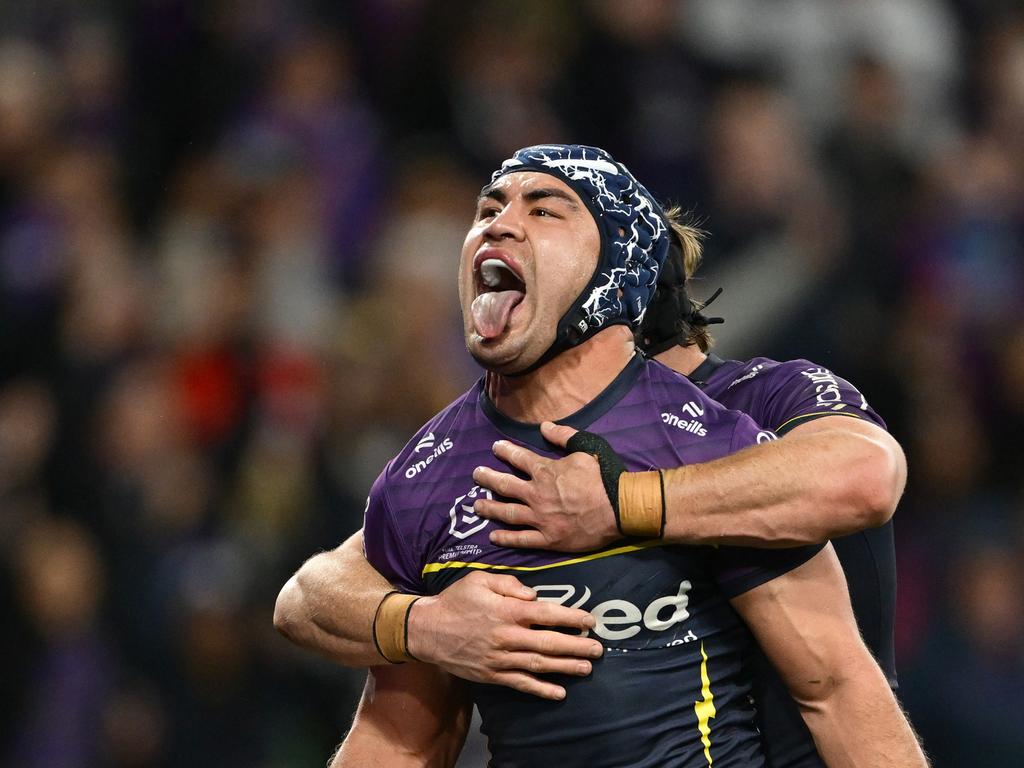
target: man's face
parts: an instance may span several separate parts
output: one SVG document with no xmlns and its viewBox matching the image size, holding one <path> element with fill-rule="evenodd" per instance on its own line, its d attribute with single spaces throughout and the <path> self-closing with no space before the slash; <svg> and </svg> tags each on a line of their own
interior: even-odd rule
<svg viewBox="0 0 1024 768">
<path fill-rule="evenodd" d="M 601 242 L 596 224 L 578 195 L 567 185 L 552 175 L 524 171 L 505 175 L 486 188 L 479 199 L 474 220 L 463 247 L 460 265 L 459 286 L 467 348 L 481 366 L 498 373 L 515 373 L 529 367 L 552 345 L 558 322 L 591 279 L 596 267 Z"/>
</svg>

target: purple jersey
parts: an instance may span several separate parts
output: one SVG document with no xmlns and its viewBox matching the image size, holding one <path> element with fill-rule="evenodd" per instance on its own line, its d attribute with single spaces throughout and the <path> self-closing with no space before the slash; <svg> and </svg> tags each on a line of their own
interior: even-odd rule
<svg viewBox="0 0 1024 768">
<path fill-rule="evenodd" d="M 802 564 L 821 547 L 782 550 L 668 546 L 659 541 L 628 541 L 585 555 L 499 548 L 490 543 L 488 533 L 499 524 L 474 515 L 472 501 L 491 493 L 476 486 L 471 476 L 476 465 L 507 469 L 490 452 L 494 440 L 507 439 L 556 457 L 535 426 L 509 420 L 497 411 L 479 384 L 429 422 L 385 469 L 370 491 L 364 528 L 366 554 L 371 563 L 401 590 L 435 594 L 474 569 L 513 574 L 546 599 L 590 610 L 598 620 L 593 632 L 607 649 L 588 678 L 559 679 L 569 693 L 563 702 L 548 702 L 494 685 L 471 685 L 495 766 L 537 765 L 551 760 L 566 766 L 708 766 L 761 766 L 765 762 L 750 700 L 753 639 L 727 601 Z M 599 397 L 562 423 L 594 431 L 606 437 L 631 471 L 701 463 L 775 437 L 741 414 L 726 409 L 669 369 L 637 356 Z"/>
<path fill-rule="evenodd" d="M 761 357 L 746 361 L 725 361 L 712 354 L 688 378 L 721 403 L 750 415 L 759 425 L 782 435 L 797 426 L 820 417 L 838 415 L 863 419 L 885 428 L 885 424 L 854 385 L 815 363 L 802 359 L 780 362 Z M 864 639 L 894 688 L 896 684 L 893 631 L 894 627 L 896 576 L 892 522 L 832 541 L 845 574 L 856 618 Z M 823 765 L 800 715 L 781 680 L 763 657 L 758 656 L 755 692 L 758 703 L 758 723 L 765 739 L 768 763 L 771 768 L 818 768 Z"/>
<path fill-rule="evenodd" d="M 857 388 L 826 368 L 806 360 L 775 361 L 767 358 L 754 358 L 746 362 L 726 360 L 711 355 L 688 377 L 709 395 L 728 407 L 748 414 L 763 428 L 772 430 L 781 435 L 802 423 L 825 416 L 842 415 L 868 420 L 884 428 L 885 424 Z"/>
</svg>

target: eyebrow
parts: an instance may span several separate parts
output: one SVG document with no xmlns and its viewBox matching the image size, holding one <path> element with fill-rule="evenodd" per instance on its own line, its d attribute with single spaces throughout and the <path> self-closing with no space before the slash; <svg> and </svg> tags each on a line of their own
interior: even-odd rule
<svg viewBox="0 0 1024 768">
<path fill-rule="evenodd" d="M 482 189 L 478 198 L 478 203 L 488 198 L 493 199 L 502 204 L 506 203 L 508 199 L 506 194 L 501 190 L 489 185 Z"/>
<path fill-rule="evenodd" d="M 529 202 L 535 202 L 548 198 L 556 198 L 565 202 L 574 209 L 578 210 L 579 206 L 575 199 L 566 192 L 557 188 L 538 188 L 527 192 L 522 195 L 523 199 Z M 508 197 L 503 190 L 489 186 L 482 189 L 477 203 L 485 199 L 493 199 L 502 204 L 507 203 Z"/>
<path fill-rule="evenodd" d="M 564 201 L 574 209 L 578 209 L 579 207 L 574 198 L 562 190 L 555 188 L 539 188 L 528 192 L 523 195 L 524 199 L 530 202 L 535 202 L 544 199 L 553 197 Z"/>
</svg>

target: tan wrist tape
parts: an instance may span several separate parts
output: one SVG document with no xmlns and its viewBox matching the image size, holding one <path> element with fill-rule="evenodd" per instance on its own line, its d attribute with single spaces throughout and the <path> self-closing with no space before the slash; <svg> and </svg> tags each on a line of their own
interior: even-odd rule
<svg viewBox="0 0 1024 768">
<path fill-rule="evenodd" d="M 421 597 L 394 591 L 384 596 L 377 608 L 373 622 L 373 640 L 378 651 L 389 663 L 396 664 L 416 659 L 408 652 L 408 616 L 413 604 Z"/>
<path fill-rule="evenodd" d="M 662 470 L 640 472 L 625 472 L 620 476 L 618 490 L 619 514 L 619 523 L 622 533 L 629 536 L 661 538 L 664 534 L 665 518 L 664 484 Z"/>
</svg>

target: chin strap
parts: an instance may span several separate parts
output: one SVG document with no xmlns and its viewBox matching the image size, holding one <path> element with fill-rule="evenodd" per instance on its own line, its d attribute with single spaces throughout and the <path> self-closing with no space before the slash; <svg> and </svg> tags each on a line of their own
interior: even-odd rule
<svg viewBox="0 0 1024 768">
<path fill-rule="evenodd" d="M 691 328 L 724 323 L 724 317 L 707 317 L 701 312 L 721 295 L 723 289 L 719 288 L 699 307 L 690 299 L 684 285 L 676 284 L 668 285 L 660 284 L 648 309 L 648 314 L 642 327 L 638 344 L 646 356 L 651 358 L 677 345 L 684 345 Z"/>
</svg>

